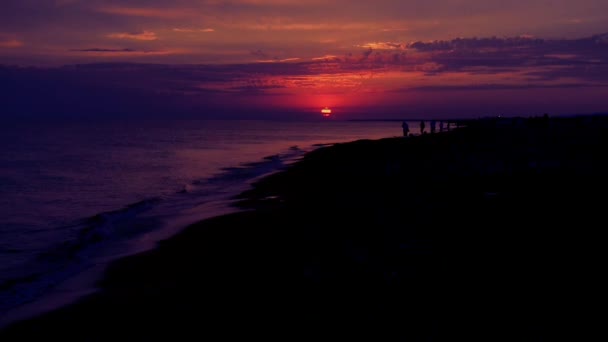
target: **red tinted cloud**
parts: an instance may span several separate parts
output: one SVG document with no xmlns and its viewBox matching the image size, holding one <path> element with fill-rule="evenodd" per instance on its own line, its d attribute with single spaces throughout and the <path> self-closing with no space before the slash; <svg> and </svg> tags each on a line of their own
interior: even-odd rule
<svg viewBox="0 0 608 342">
<path fill-rule="evenodd" d="M 9 39 L 11 40 L 0 40 L 0 48 L 16 48 L 21 47 L 25 44 L 22 41 L 14 39 Z"/>
<path fill-rule="evenodd" d="M 156 40 L 158 39 L 157 34 L 151 31 L 142 31 L 144 32 L 134 33 L 115 33 L 107 35 L 107 37 L 117 39 L 127 39 L 134 40 L 151 41 Z"/>
</svg>

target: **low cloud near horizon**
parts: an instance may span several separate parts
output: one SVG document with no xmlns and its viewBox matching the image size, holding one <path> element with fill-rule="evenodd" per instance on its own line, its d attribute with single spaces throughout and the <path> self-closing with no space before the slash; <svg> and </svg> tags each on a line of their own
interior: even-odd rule
<svg viewBox="0 0 608 342">
<path fill-rule="evenodd" d="M 17 116 L 19 111 L 44 112 L 49 106 L 20 106 L 14 102 L 25 97 L 44 98 L 65 112 L 80 110 L 69 105 L 73 100 L 86 107 L 85 102 L 105 101 L 104 109 L 87 109 L 111 115 L 119 112 L 123 115 L 131 110 L 154 110 L 157 115 L 163 115 L 162 111 L 204 116 L 225 115 L 229 112 L 245 117 L 285 110 L 314 112 L 326 105 L 342 108 L 357 117 L 373 118 L 377 108 L 389 116 L 476 116 L 486 114 L 518 115 L 535 112 L 576 113 L 606 111 L 604 100 L 608 94 L 608 34 L 599 34 L 579 39 L 547 40 L 524 36 L 505 38 L 461 38 L 443 41 L 421 42 L 370 42 L 366 47 L 353 47 L 350 53 L 318 58 L 285 60 L 259 49 L 248 52 L 257 60 L 263 60 L 268 63 L 212 64 L 181 64 L 105 63 L 70 65 L 62 67 L 40 68 L 0 67 L 0 86 L 5 101 Z M 127 48 L 112 49 L 98 48 L 82 48 L 74 51 L 85 54 L 135 54 L 156 53 Z M 56 96 L 47 96 L 31 89 L 51 89 Z"/>
</svg>

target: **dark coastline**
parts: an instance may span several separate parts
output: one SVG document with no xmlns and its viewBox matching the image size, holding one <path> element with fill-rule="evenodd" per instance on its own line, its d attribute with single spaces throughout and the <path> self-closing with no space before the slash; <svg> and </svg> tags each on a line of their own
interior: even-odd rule
<svg viewBox="0 0 608 342">
<path fill-rule="evenodd" d="M 286 340 L 301 338 L 429 341 L 476 340 L 543 341 L 574 338 L 581 340 L 601 323 L 589 312 L 599 301 L 603 264 L 602 232 L 608 184 L 608 118 L 600 117 L 476 120 L 452 132 L 414 137 L 351 142 L 318 149 L 285 171 L 265 178 L 240 197 L 239 206 L 251 210 L 206 220 L 161 243 L 157 249 L 113 263 L 101 284 L 101 292 L 55 312 L 11 326 L 0 333 L 0 341 L 44 339 L 102 341 L 127 339 L 144 340 L 161 337 L 224 340 L 236 338 Z"/>
</svg>

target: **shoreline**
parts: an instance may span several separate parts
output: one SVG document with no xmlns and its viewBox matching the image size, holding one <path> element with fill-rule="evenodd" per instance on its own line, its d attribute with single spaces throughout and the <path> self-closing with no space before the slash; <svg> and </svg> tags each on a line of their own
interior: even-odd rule
<svg viewBox="0 0 608 342">
<path fill-rule="evenodd" d="M 205 204 L 203 207 L 214 207 L 210 211 L 206 211 L 183 216 L 178 220 L 164 223 L 163 227 L 139 237 L 133 241 L 121 243 L 129 246 L 119 254 L 97 257 L 84 269 L 66 278 L 54 285 L 42 295 L 33 300 L 7 310 L 0 318 L 0 331 L 10 325 L 52 312 L 75 303 L 102 290 L 97 285 L 103 280 L 105 271 L 111 264 L 156 248 L 158 242 L 172 237 L 195 222 L 236 212 L 242 210 L 231 205 L 234 200 L 225 200 Z M 187 211 L 196 211 L 200 206 Z"/>
<path fill-rule="evenodd" d="M 57 282 L 40 296 L 4 311 L 0 317 L 0 331 L 10 325 L 52 312 L 75 303 L 100 291 L 98 284 L 104 277 L 104 273 L 111 264 L 126 258 L 140 254 L 158 247 L 158 243 L 174 236 L 194 223 L 221 216 L 246 210 L 235 206 L 237 196 L 249 188 L 251 184 L 262 178 L 273 174 L 303 157 L 296 154 L 290 155 L 294 151 L 299 151 L 299 148 L 290 147 L 289 149 L 270 156 L 263 157 L 259 161 L 242 163 L 237 167 L 226 168 L 207 180 L 213 180 L 224 177 L 231 170 L 251 168 L 255 169 L 260 165 L 280 160 L 281 167 L 271 169 L 264 168 L 262 172 L 245 180 L 239 184 L 228 185 L 232 190 L 226 195 L 209 200 L 174 214 L 171 218 L 159 220 L 158 227 L 129 240 L 113 242 L 122 246 L 117 249 L 118 253 L 107 254 L 103 253 L 87 261 L 88 265 L 83 269 Z M 333 145 L 330 143 L 319 145 L 308 146 L 309 151 L 319 147 Z M 128 207 L 110 213 L 126 211 Z M 118 248 L 114 245 L 112 250 Z"/>
<path fill-rule="evenodd" d="M 571 290 L 590 298 L 596 291 L 579 292 L 592 285 L 601 262 L 592 259 L 599 242 L 592 224 L 601 214 L 600 203 L 592 201 L 595 191 L 605 190 L 607 119 L 579 119 L 529 120 L 517 123 L 509 121 L 471 121 L 471 126 L 443 134 L 340 143 L 313 151 L 285 170 L 261 179 L 239 197 L 242 211 L 197 222 L 150 250 L 112 263 L 100 284 L 103 291 L 69 306 L 0 331 L 0 338 L 59 337 L 67 340 L 88 337 L 105 341 L 120 332 L 129 336 L 152 337 L 160 331 L 185 336 L 223 332 L 225 337 L 264 336 L 276 340 L 286 336 L 327 336 L 450 340 L 459 337 L 492 340 L 525 339 L 540 340 L 566 333 L 585 334 L 572 326 L 574 317 L 563 305 L 578 307 Z M 563 281 L 564 274 L 577 281 Z"/>
</svg>

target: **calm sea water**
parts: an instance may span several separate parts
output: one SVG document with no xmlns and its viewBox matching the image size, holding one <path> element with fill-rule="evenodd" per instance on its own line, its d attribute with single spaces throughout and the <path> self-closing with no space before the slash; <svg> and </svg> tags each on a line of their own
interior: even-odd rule
<svg viewBox="0 0 608 342">
<path fill-rule="evenodd" d="M 218 204 L 246 189 L 251 180 L 279 169 L 321 144 L 399 136 L 401 131 L 400 122 L 352 122 L 330 121 L 306 122 L 176 120 L 80 121 L 46 123 L 9 123 L 0 127 L 0 315 L 9 309 L 39 297 L 59 282 L 84 270 L 102 256 L 118 255 L 144 241 L 153 243 L 163 235 L 157 232 L 174 230 L 192 221 L 224 212 L 226 207 Z"/>
</svg>

